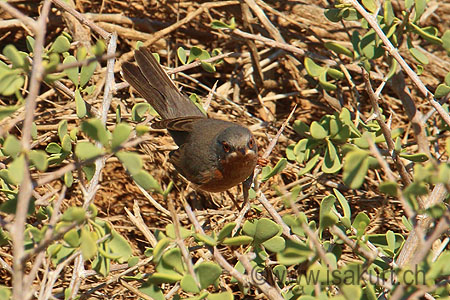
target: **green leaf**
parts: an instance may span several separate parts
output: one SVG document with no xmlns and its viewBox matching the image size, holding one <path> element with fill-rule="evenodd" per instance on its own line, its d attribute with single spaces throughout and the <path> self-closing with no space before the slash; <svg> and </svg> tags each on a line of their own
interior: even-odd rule
<svg viewBox="0 0 450 300">
<path fill-rule="evenodd" d="M 231 236 L 232 231 L 236 225 L 236 223 L 235 222 L 232 222 L 228 223 L 222 228 L 217 237 L 217 240 L 221 241 L 227 237 Z"/>
<path fill-rule="evenodd" d="M 49 153 L 52 154 L 57 154 L 61 152 L 62 148 L 59 144 L 52 142 L 47 145 L 45 150 Z"/>
<path fill-rule="evenodd" d="M 132 255 L 132 249 L 128 241 L 115 230 L 112 230 L 111 233 L 112 238 L 109 242 L 109 246 L 112 253 L 118 256 L 117 261 L 117 262 L 122 263 L 123 263 L 127 262 Z"/>
<path fill-rule="evenodd" d="M 75 153 L 78 158 L 82 160 L 87 160 L 93 158 L 102 154 L 102 149 L 101 149 L 97 147 L 93 144 L 89 142 L 85 141 L 81 141 L 76 144 L 75 151 Z"/>
<path fill-rule="evenodd" d="M 150 105 L 147 103 L 137 103 L 137 104 L 133 106 L 131 114 L 132 116 L 132 120 L 136 122 L 142 122 L 145 118 L 145 116 L 150 109 Z"/>
<path fill-rule="evenodd" d="M 344 78 L 344 73 L 336 69 L 332 68 L 327 68 L 327 74 L 331 76 L 333 78 L 337 80 Z"/>
<path fill-rule="evenodd" d="M 173 240 L 167 236 L 159 241 L 158 242 L 153 251 L 154 261 L 159 262 L 164 252 L 164 251 L 171 242 Z"/>
<path fill-rule="evenodd" d="M 236 28 L 235 18 L 233 16 L 230 20 L 230 24 L 228 24 L 222 21 L 217 20 L 213 20 L 210 25 L 212 29 L 230 29 L 232 30 Z"/>
<path fill-rule="evenodd" d="M 445 84 L 440 84 L 437 88 L 435 92 L 435 97 L 437 98 L 441 98 L 447 96 L 450 92 L 450 86 L 449 86 Z"/>
<path fill-rule="evenodd" d="M 66 187 L 70 188 L 72 186 L 73 182 L 73 176 L 72 172 L 69 171 L 64 174 L 64 182 L 66 186 Z"/>
<path fill-rule="evenodd" d="M 248 245 L 248 244 L 252 243 L 253 239 L 252 237 L 248 236 L 235 236 L 237 237 L 233 237 L 225 238 L 222 243 L 223 245 L 234 246 Z"/>
<path fill-rule="evenodd" d="M 362 3 L 363 5 L 369 12 L 374 13 L 376 11 L 377 7 L 376 2 L 375 4 L 375 0 L 362 0 Z"/>
<path fill-rule="evenodd" d="M 426 0 L 415 0 L 415 14 L 414 21 L 418 21 L 424 12 L 427 4 Z"/>
<path fill-rule="evenodd" d="M 185 274 L 183 278 L 180 283 L 180 287 L 184 290 L 183 291 L 190 293 L 196 293 L 200 292 L 200 290 L 194 278 L 189 274 Z"/>
<path fill-rule="evenodd" d="M 70 153 L 72 150 L 72 145 L 70 136 L 67 134 L 63 137 L 61 145 L 63 152 Z"/>
<path fill-rule="evenodd" d="M 300 176 L 301 176 L 307 173 L 313 169 L 316 165 L 320 157 L 320 154 L 317 154 L 311 158 L 308 162 L 303 169 L 302 168 L 298 174 Z"/>
<path fill-rule="evenodd" d="M 168 283 L 175 283 L 183 279 L 183 276 L 178 274 L 169 274 L 156 272 L 151 275 L 149 279 L 148 278 L 149 283 L 157 284 Z"/>
<path fill-rule="evenodd" d="M 2 120 L 7 117 L 14 113 L 19 107 L 13 106 L 1 106 L 0 109 L 0 120 Z"/>
<path fill-rule="evenodd" d="M 69 68 L 64 70 L 64 72 L 76 87 L 78 87 L 79 83 L 79 68 L 77 67 L 72 67 L 74 68 Z M 75 63 L 78 61 L 77 60 L 74 56 L 70 55 L 64 58 L 63 64 Z"/>
<path fill-rule="evenodd" d="M 268 240 L 262 243 L 262 244 L 264 247 L 266 249 L 274 253 L 280 252 L 284 250 L 285 246 L 285 239 L 279 236 L 274 236 Z"/>
<path fill-rule="evenodd" d="M 317 77 L 326 72 L 326 68 L 320 66 L 316 64 L 313 60 L 308 57 L 305 57 L 304 63 L 306 71 L 307 71 L 309 75 L 313 77 Z"/>
<path fill-rule="evenodd" d="M 153 190 L 159 193 L 163 192 L 157 180 L 145 170 L 141 170 L 135 174 L 131 174 L 134 181 L 147 191 L 149 191 Z"/>
<path fill-rule="evenodd" d="M 335 53 L 345 55 L 351 58 L 353 58 L 353 52 L 344 46 L 339 44 L 340 43 L 332 42 L 325 42 L 324 46 L 328 49 L 334 51 Z"/>
<path fill-rule="evenodd" d="M 404 153 L 400 153 L 399 156 L 406 159 L 411 161 L 414 162 L 423 162 L 428 161 L 429 157 L 424 153 L 408 154 Z"/>
<path fill-rule="evenodd" d="M 127 140 L 131 132 L 132 128 L 128 124 L 124 123 L 121 123 L 117 124 L 112 134 L 112 140 L 111 145 L 112 149 L 114 149 L 118 148 L 121 144 Z"/>
<path fill-rule="evenodd" d="M 384 18 L 386 24 L 390 26 L 394 20 L 395 16 L 391 1 L 392 0 L 385 0 L 383 4 Z"/>
<path fill-rule="evenodd" d="M 96 141 L 100 142 L 103 146 L 107 146 L 109 142 L 109 138 L 107 130 L 100 120 L 98 119 L 90 119 L 86 121 L 85 121 L 81 124 L 81 128 L 83 132 L 85 132 L 88 136 Z"/>
<path fill-rule="evenodd" d="M 21 155 L 15 158 L 12 163 L 10 163 L 8 167 L 9 175 L 15 185 L 22 183 L 24 171 L 25 165 L 25 159 L 23 154 L 21 154 Z"/>
<path fill-rule="evenodd" d="M 217 245 L 217 241 L 212 237 L 205 234 L 198 233 L 194 235 L 199 241 L 204 243 L 209 246 L 213 246 L 212 247 Z"/>
<path fill-rule="evenodd" d="M 0 94 L 1 94 L 5 96 L 10 96 L 14 94 L 20 90 L 23 86 L 25 82 L 25 80 L 23 76 L 18 74 L 12 74 L 14 75 L 4 77 L 0 79 Z"/>
<path fill-rule="evenodd" d="M 327 81 L 326 77 L 327 73 L 328 72 L 325 72 L 321 74 L 320 75 L 318 79 L 319 79 L 319 83 L 323 89 L 324 89 L 329 92 L 337 89 L 337 86 Z"/>
<path fill-rule="evenodd" d="M 266 218 L 260 218 L 256 223 L 256 227 L 254 237 L 254 244 L 258 245 L 268 240 L 277 235 L 280 231 L 280 226 L 271 220 Z"/>
<path fill-rule="evenodd" d="M 448 55 L 450 52 L 450 30 L 446 30 L 441 39 L 442 39 L 442 46 L 446 51 Z M 450 85 L 450 83 L 446 83 L 449 85 Z"/>
<path fill-rule="evenodd" d="M 95 232 L 91 232 L 87 230 L 83 227 L 81 230 L 81 242 L 80 249 L 84 260 L 89 260 L 95 256 L 97 252 L 96 236 Z"/>
<path fill-rule="evenodd" d="M 82 98 L 79 90 L 77 89 L 76 88 L 75 95 L 76 111 L 77 117 L 81 119 L 82 118 L 86 116 L 87 112 L 86 104 L 84 100 Z"/>
<path fill-rule="evenodd" d="M 335 173 L 340 169 L 342 165 L 340 161 L 339 154 L 338 156 L 336 148 L 333 144 L 333 143 L 328 140 L 327 141 L 327 147 L 325 151 L 324 161 L 322 165 L 322 171 L 325 173 L 330 174 Z"/>
<path fill-rule="evenodd" d="M 397 196 L 397 192 L 398 186 L 396 182 L 390 181 L 385 181 L 381 183 L 380 183 L 379 187 L 378 187 L 380 191 L 381 192 L 391 196 L 396 197 Z"/>
<path fill-rule="evenodd" d="M 39 171 L 45 171 L 47 168 L 48 167 L 48 163 L 47 156 L 45 152 L 41 150 L 33 150 L 29 152 L 29 156 L 30 160 L 36 167 Z"/>
<path fill-rule="evenodd" d="M 84 208 L 80 207 L 69 207 L 63 214 L 61 218 L 62 221 L 69 222 L 74 222 L 80 224 L 86 219 L 86 211 Z"/>
<path fill-rule="evenodd" d="M 233 295 L 231 291 L 225 291 L 227 292 L 213 293 L 208 294 L 207 299 L 210 300 L 232 300 L 234 299 Z"/>
<path fill-rule="evenodd" d="M 33 52 L 34 52 L 34 48 L 35 42 L 34 38 L 31 36 L 27 36 L 26 39 L 26 43 L 27 49 L 30 53 Z"/>
<path fill-rule="evenodd" d="M 58 123 L 58 128 L 57 130 L 60 141 L 61 143 L 63 139 L 63 138 L 67 133 L 68 135 L 68 124 L 67 120 L 63 120 Z"/>
<path fill-rule="evenodd" d="M 126 168 L 128 172 L 132 175 L 136 174 L 142 170 L 143 164 L 141 157 L 140 157 L 137 153 L 124 151 L 119 151 L 121 152 L 116 153 L 116 155 Z"/>
<path fill-rule="evenodd" d="M 285 158 L 281 158 L 277 163 L 274 168 L 269 171 L 271 172 L 262 172 L 262 176 L 261 181 L 264 182 L 268 180 L 270 178 L 282 172 L 286 166 L 287 164 L 287 159 Z M 268 170 L 267 167 L 264 167 L 265 170 Z"/>
<path fill-rule="evenodd" d="M 370 222 L 370 218 L 363 212 L 359 212 L 354 221 L 352 225 L 356 230 L 357 232 L 358 237 L 361 237 L 364 233 L 365 229 L 366 229 Z"/>
<path fill-rule="evenodd" d="M 327 195 L 322 201 L 320 207 L 319 218 L 319 222 L 321 230 L 321 231 L 325 228 L 330 226 L 330 222 L 329 221 L 331 220 L 336 220 L 337 218 L 334 212 L 335 208 L 334 209 L 334 204 L 336 200 L 335 196 L 331 195 Z M 336 222 L 335 221 L 332 223 L 334 224 Z"/>
<path fill-rule="evenodd" d="M 201 67 L 206 71 L 210 73 L 212 73 L 216 72 L 216 69 L 214 65 L 213 64 L 202 61 L 201 62 Z"/>
<path fill-rule="evenodd" d="M 146 282 L 139 288 L 139 291 L 145 294 L 146 295 L 151 297 L 151 299 L 158 300 L 165 300 L 164 294 L 163 294 L 161 289 L 156 285 Z"/>
<path fill-rule="evenodd" d="M 5 140 L 3 145 L 3 149 L 2 150 L 4 154 L 13 157 L 15 157 L 21 152 L 22 148 L 20 141 L 13 135 L 8 135 Z"/>
<path fill-rule="evenodd" d="M 96 56 L 100 56 L 104 54 L 106 50 L 106 45 L 104 41 L 99 39 L 94 46 L 91 47 L 91 52 Z"/>
<path fill-rule="evenodd" d="M 65 36 L 61 35 L 57 37 L 55 41 L 52 45 L 50 49 L 51 52 L 61 53 L 66 52 L 70 49 L 70 41 Z"/>
<path fill-rule="evenodd" d="M 88 83 L 95 71 L 98 63 L 96 62 L 98 61 L 94 61 L 89 64 L 85 66 L 82 66 L 80 74 L 80 87 L 82 87 L 82 88 Z"/>
<path fill-rule="evenodd" d="M 310 127 L 310 131 L 311 135 L 314 139 L 320 140 L 324 139 L 328 136 L 328 132 L 326 130 L 321 124 L 316 121 L 313 121 Z"/>
<path fill-rule="evenodd" d="M 187 58 L 187 54 L 185 50 L 183 49 L 185 48 L 179 47 L 177 50 L 177 54 L 180 61 L 183 65 L 186 64 Z"/>
<path fill-rule="evenodd" d="M 344 216 L 345 217 L 349 219 L 351 218 L 351 210 L 347 200 L 346 199 L 340 192 L 340 191 L 334 188 L 333 187 L 334 194 L 335 194 L 338 201 L 343 210 Z"/>
<path fill-rule="evenodd" d="M 366 151 L 360 150 L 355 150 L 350 152 L 346 155 L 344 160 L 343 177 L 344 183 L 348 186 L 353 189 L 358 189 L 362 184 L 367 173 L 369 165 L 369 155 Z"/>
<path fill-rule="evenodd" d="M 427 56 L 422 52 L 416 48 L 409 48 L 409 50 L 411 54 L 419 63 L 424 64 L 428 64 L 429 62 L 429 60 Z"/>
<path fill-rule="evenodd" d="M 12 294 L 11 292 L 11 288 L 8 287 L 3 285 L 0 285 L 0 299 L 2 299 L 9 300 Z M 217 300 L 219 300 L 218 298 Z"/>
<path fill-rule="evenodd" d="M 200 285 L 200 289 L 204 289 L 215 283 L 218 279 L 222 272 L 222 271 L 221 267 L 217 264 L 212 262 L 202 262 L 202 263 L 198 265 L 195 269 Z"/>
<path fill-rule="evenodd" d="M 12 67 L 15 68 L 22 68 L 26 66 L 27 62 L 26 60 L 27 56 L 25 53 L 18 51 L 16 47 L 11 44 L 9 44 L 5 46 L 3 50 L 3 54 L 12 62 Z"/>
</svg>

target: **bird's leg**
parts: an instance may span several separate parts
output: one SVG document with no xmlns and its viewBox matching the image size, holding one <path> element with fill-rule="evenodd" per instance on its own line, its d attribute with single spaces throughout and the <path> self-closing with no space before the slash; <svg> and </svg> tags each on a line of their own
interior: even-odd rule
<svg viewBox="0 0 450 300">
<path fill-rule="evenodd" d="M 254 172 L 254 170 L 251 175 L 242 183 L 243 194 L 244 202 L 244 207 L 246 203 L 247 203 L 249 195 L 249 189 L 250 189 L 253 182 Z"/>
</svg>

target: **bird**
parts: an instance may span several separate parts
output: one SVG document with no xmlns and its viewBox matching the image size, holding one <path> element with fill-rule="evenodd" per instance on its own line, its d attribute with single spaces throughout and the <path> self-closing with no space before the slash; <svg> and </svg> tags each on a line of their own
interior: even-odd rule
<svg viewBox="0 0 450 300">
<path fill-rule="evenodd" d="M 237 123 L 207 117 L 191 100 L 182 94 L 157 61 L 148 47 L 140 47 L 134 54 L 137 65 L 126 61 L 122 66 L 122 73 L 124 78 L 158 113 L 162 120 L 152 124 L 152 128 L 159 129 L 167 129 L 178 148 L 169 154 L 169 160 L 175 168 L 177 172 L 195 185 L 198 189 L 212 193 L 225 191 L 244 182 L 244 186 L 250 187 L 253 177 L 253 173 L 258 161 L 258 148 L 255 138 L 249 129 Z"/>
</svg>

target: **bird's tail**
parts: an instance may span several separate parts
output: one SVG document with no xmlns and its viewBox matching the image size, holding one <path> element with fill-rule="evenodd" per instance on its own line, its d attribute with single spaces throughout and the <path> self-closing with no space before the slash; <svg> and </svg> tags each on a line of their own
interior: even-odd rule
<svg viewBox="0 0 450 300">
<path fill-rule="evenodd" d="M 142 47 L 135 52 L 135 58 L 138 66 L 131 63 L 125 62 L 122 67 L 124 78 L 130 85 L 140 93 L 159 114 L 164 119 L 170 119 L 189 116 L 195 116 L 206 117 L 187 97 L 183 96 L 159 64 L 149 49 L 145 47 Z"/>
</svg>

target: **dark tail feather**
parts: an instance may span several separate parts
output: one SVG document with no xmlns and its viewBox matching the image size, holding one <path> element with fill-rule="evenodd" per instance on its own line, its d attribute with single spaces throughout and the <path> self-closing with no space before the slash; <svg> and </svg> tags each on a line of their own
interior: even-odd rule
<svg viewBox="0 0 450 300">
<path fill-rule="evenodd" d="M 125 80 L 145 98 L 160 115 L 164 119 L 169 119 L 188 116 L 197 116 L 206 117 L 188 98 L 182 95 L 168 76 L 153 56 L 148 48 L 141 48 L 135 52 L 135 56 L 138 66 L 127 62 L 123 64 L 122 69 Z"/>
</svg>

